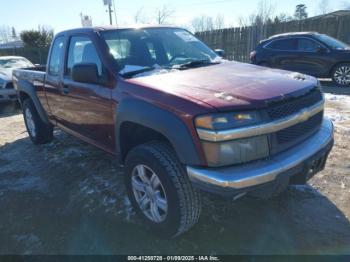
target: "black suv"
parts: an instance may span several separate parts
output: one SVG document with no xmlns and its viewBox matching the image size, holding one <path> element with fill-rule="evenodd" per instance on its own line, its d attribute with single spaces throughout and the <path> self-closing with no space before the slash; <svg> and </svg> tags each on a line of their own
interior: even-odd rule
<svg viewBox="0 0 350 262">
<path fill-rule="evenodd" d="M 332 78 L 334 82 L 340 86 L 350 86 L 350 47 L 349 45 L 327 35 L 314 32 L 299 32 L 295 33 L 291 33 L 276 35 L 260 42 L 256 48 L 250 55 L 251 62 L 258 65 L 299 72 L 321 78 Z"/>
</svg>

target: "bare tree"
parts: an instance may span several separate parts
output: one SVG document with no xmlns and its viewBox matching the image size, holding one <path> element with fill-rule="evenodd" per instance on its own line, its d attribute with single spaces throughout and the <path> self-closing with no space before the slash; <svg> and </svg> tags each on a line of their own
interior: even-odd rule
<svg viewBox="0 0 350 262">
<path fill-rule="evenodd" d="M 221 29 L 225 28 L 225 18 L 222 14 L 218 14 L 215 19 L 214 22 L 214 29 Z"/>
<path fill-rule="evenodd" d="M 319 5 L 319 13 L 322 14 L 330 13 L 332 11 L 329 5 L 329 0 L 320 0 Z"/>
<path fill-rule="evenodd" d="M 275 23 L 288 22 L 293 20 L 293 17 L 290 15 L 285 13 L 281 13 L 275 17 L 273 21 Z"/>
<path fill-rule="evenodd" d="M 10 27 L 8 26 L 0 26 L 0 42 L 4 43 L 8 42 L 12 40 L 12 31 Z"/>
<path fill-rule="evenodd" d="M 204 15 L 200 15 L 202 16 L 196 17 L 193 20 L 192 18 L 191 25 L 192 27 L 194 32 L 197 32 L 210 31 L 214 30 L 214 25 L 213 18 L 209 16 Z"/>
<path fill-rule="evenodd" d="M 255 12 L 251 14 L 247 17 L 242 17 L 242 16 L 238 18 L 238 22 L 241 27 L 255 25 L 260 25 L 273 22 L 272 21 L 272 20 L 274 13 L 274 8 L 270 3 L 265 0 L 261 0 L 258 4 L 256 12 Z"/>
<path fill-rule="evenodd" d="M 343 9 L 346 10 L 350 10 L 350 3 L 347 1 L 343 1 Z"/>
<path fill-rule="evenodd" d="M 165 24 L 169 23 L 169 19 L 174 15 L 175 12 L 176 11 L 168 6 L 164 5 L 163 6 L 159 8 L 156 10 L 156 14 L 155 18 L 157 23 L 160 24 Z"/>
<path fill-rule="evenodd" d="M 138 23 L 144 24 L 149 22 L 146 16 L 145 16 L 143 7 L 142 7 L 140 8 L 136 11 L 136 12 L 134 16 L 134 21 L 136 24 L 140 24 Z"/>
</svg>

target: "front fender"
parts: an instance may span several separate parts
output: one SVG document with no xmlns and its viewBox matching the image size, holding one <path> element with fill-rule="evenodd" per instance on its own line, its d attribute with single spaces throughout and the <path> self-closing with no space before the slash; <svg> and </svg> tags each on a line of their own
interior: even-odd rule
<svg viewBox="0 0 350 262">
<path fill-rule="evenodd" d="M 120 138 L 120 131 L 121 125 L 125 122 L 131 122 L 152 129 L 166 137 L 170 142 L 176 152 L 178 157 L 183 164 L 197 165 L 201 165 L 203 164 L 199 156 L 200 155 L 196 148 L 190 131 L 183 121 L 179 117 L 172 113 L 156 106 L 141 100 L 139 100 L 132 98 L 128 98 L 122 101 L 121 101 L 117 108 L 116 117 L 116 141 L 117 146 L 116 148 L 118 156 L 122 156 Z"/>
</svg>

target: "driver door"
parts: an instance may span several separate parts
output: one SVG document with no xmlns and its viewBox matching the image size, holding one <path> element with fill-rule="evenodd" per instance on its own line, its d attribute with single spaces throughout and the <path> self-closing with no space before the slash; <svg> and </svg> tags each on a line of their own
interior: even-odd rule
<svg viewBox="0 0 350 262">
<path fill-rule="evenodd" d="M 78 35 L 70 37 L 68 53 L 63 81 L 62 95 L 63 99 L 63 109 L 60 116 L 62 125 L 71 132 L 93 144 L 111 152 L 114 152 L 114 118 L 112 101 L 111 96 L 111 88 L 102 84 L 85 83 L 75 82 L 71 77 L 71 72 L 74 65 L 81 63 L 93 63 L 97 65 L 99 77 L 102 79 L 106 77 L 101 60 L 93 42 L 87 35 Z"/>
</svg>

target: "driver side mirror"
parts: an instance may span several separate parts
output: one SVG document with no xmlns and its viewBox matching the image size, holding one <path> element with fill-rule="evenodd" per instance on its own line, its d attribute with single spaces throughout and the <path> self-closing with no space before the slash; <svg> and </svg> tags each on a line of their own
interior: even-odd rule
<svg viewBox="0 0 350 262">
<path fill-rule="evenodd" d="M 225 51 L 222 49 L 215 49 L 214 51 L 218 56 L 223 57 L 225 56 Z"/>
<path fill-rule="evenodd" d="M 99 82 L 98 69 L 96 64 L 92 63 L 80 63 L 82 64 L 77 64 L 73 66 L 71 74 L 71 77 L 73 81 L 85 83 L 98 84 Z"/>
</svg>

